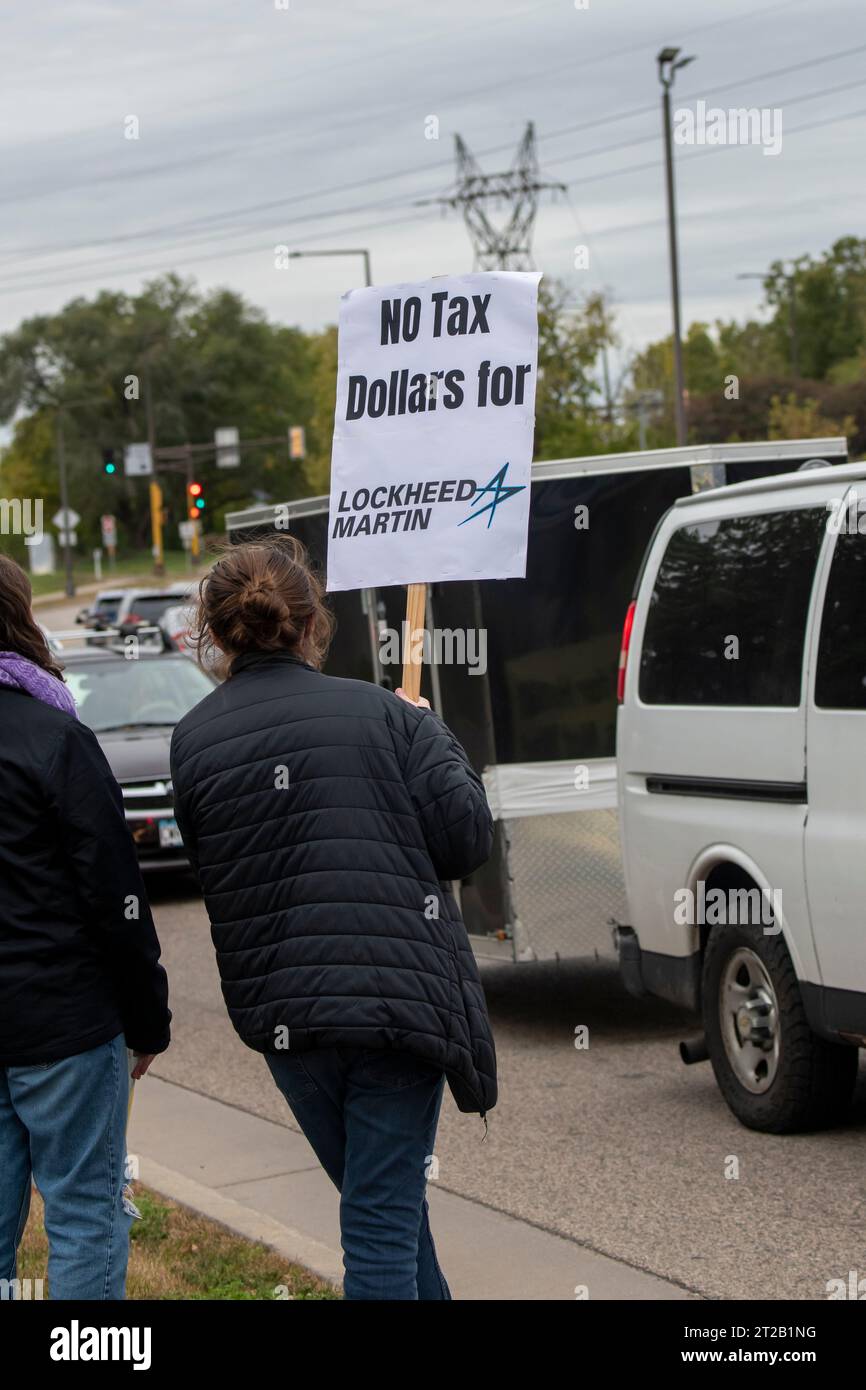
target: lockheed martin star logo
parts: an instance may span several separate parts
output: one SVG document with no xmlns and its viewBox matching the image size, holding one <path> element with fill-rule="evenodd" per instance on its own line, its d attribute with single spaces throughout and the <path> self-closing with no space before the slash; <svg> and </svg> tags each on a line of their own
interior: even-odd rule
<svg viewBox="0 0 866 1390">
<path fill-rule="evenodd" d="M 473 511 L 459 525 L 465 525 L 468 521 L 489 512 L 487 525 L 488 530 L 492 522 L 496 507 L 515 494 L 525 489 L 525 485 L 509 486 L 505 484 L 505 477 L 510 463 L 506 462 L 496 475 L 492 478 L 488 484 L 477 490 L 473 498 L 472 507 L 478 509 Z M 477 506 L 488 493 L 491 499 L 483 506 Z"/>
</svg>

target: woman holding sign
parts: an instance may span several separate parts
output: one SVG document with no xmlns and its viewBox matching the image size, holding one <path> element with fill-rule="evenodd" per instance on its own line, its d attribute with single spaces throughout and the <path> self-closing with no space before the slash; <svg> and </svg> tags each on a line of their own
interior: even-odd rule
<svg viewBox="0 0 866 1390">
<path fill-rule="evenodd" d="M 221 558 L 200 586 L 198 649 L 217 648 L 227 663 L 228 679 L 178 724 L 171 744 L 176 815 L 205 896 L 229 1015 L 242 1040 L 262 1054 L 300 1125 L 340 1193 L 346 1299 L 450 1299 L 430 1234 L 425 1196 L 445 1078 L 460 1109 L 484 1115 L 496 1101 L 495 1055 L 479 973 L 448 881 L 467 876 L 487 859 L 492 844 L 492 822 L 482 785 L 449 730 L 423 701 L 410 701 L 373 684 L 321 674 L 333 621 L 299 544 L 290 539 L 239 546 Z"/>
</svg>

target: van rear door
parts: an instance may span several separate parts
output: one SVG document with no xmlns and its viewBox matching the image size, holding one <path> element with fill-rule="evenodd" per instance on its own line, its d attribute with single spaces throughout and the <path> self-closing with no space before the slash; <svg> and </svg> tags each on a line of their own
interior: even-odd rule
<svg viewBox="0 0 866 1390">
<path fill-rule="evenodd" d="M 825 1017 L 831 1028 L 866 1033 L 866 618 L 866 533 L 866 506 L 862 483 L 850 489 L 832 524 L 836 539 L 823 564 L 820 585 L 820 620 L 814 624 L 807 720 L 807 773 L 809 810 L 805 836 L 806 874 L 810 913 L 825 994 Z"/>
</svg>

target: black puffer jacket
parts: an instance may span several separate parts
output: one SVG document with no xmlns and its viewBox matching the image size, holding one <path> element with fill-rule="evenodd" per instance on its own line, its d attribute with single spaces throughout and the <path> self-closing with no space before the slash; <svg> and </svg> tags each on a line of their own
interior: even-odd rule
<svg viewBox="0 0 866 1390">
<path fill-rule="evenodd" d="M 236 1030 L 249 1046 L 261 1052 L 277 1052 L 278 1042 L 298 1051 L 343 1044 L 404 1049 L 443 1067 L 459 1108 L 484 1114 L 496 1101 L 495 1053 L 477 967 L 456 903 L 444 880 L 463 878 L 486 860 L 492 844 L 492 822 L 482 785 L 453 736 L 434 713 L 411 705 L 374 684 L 325 676 L 288 654 L 248 654 L 235 661 L 232 675 L 180 722 L 172 740 L 172 765 L 177 819 L 205 896 L 227 1007 Z"/>
<path fill-rule="evenodd" d="M 168 1047 L 170 1014 L 167 1005 L 167 981 L 132 838 L 125 822 L 121 793 L 93 732 L 71 716 L 19 690 L 0 687 L 0 1066 L 47 1064 L 90 1050 L 124 1032 L 128 1046 L 141 1053 L 157 1053 Z"/>
</svg>

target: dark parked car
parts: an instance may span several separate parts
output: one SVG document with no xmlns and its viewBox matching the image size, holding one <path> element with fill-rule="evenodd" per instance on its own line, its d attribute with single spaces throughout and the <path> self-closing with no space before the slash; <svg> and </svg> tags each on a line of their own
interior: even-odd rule
<svg viewBox="0 0 866 1390">
<path fill-rule="evenodd" d="M 214 687 L 214 681 L 182 653 L 142 652 L 133 660 L 113 650 L 92 648 L 64 655 L 64 674 L 78 708 L 80 718 L 94 730 L 123 793 L 126 818 L 135 841 L 142 869 L 179 867 L 188 862 L 174 816 L 169 754 L 171 737 L 175 724 Z"/>
</svg>

